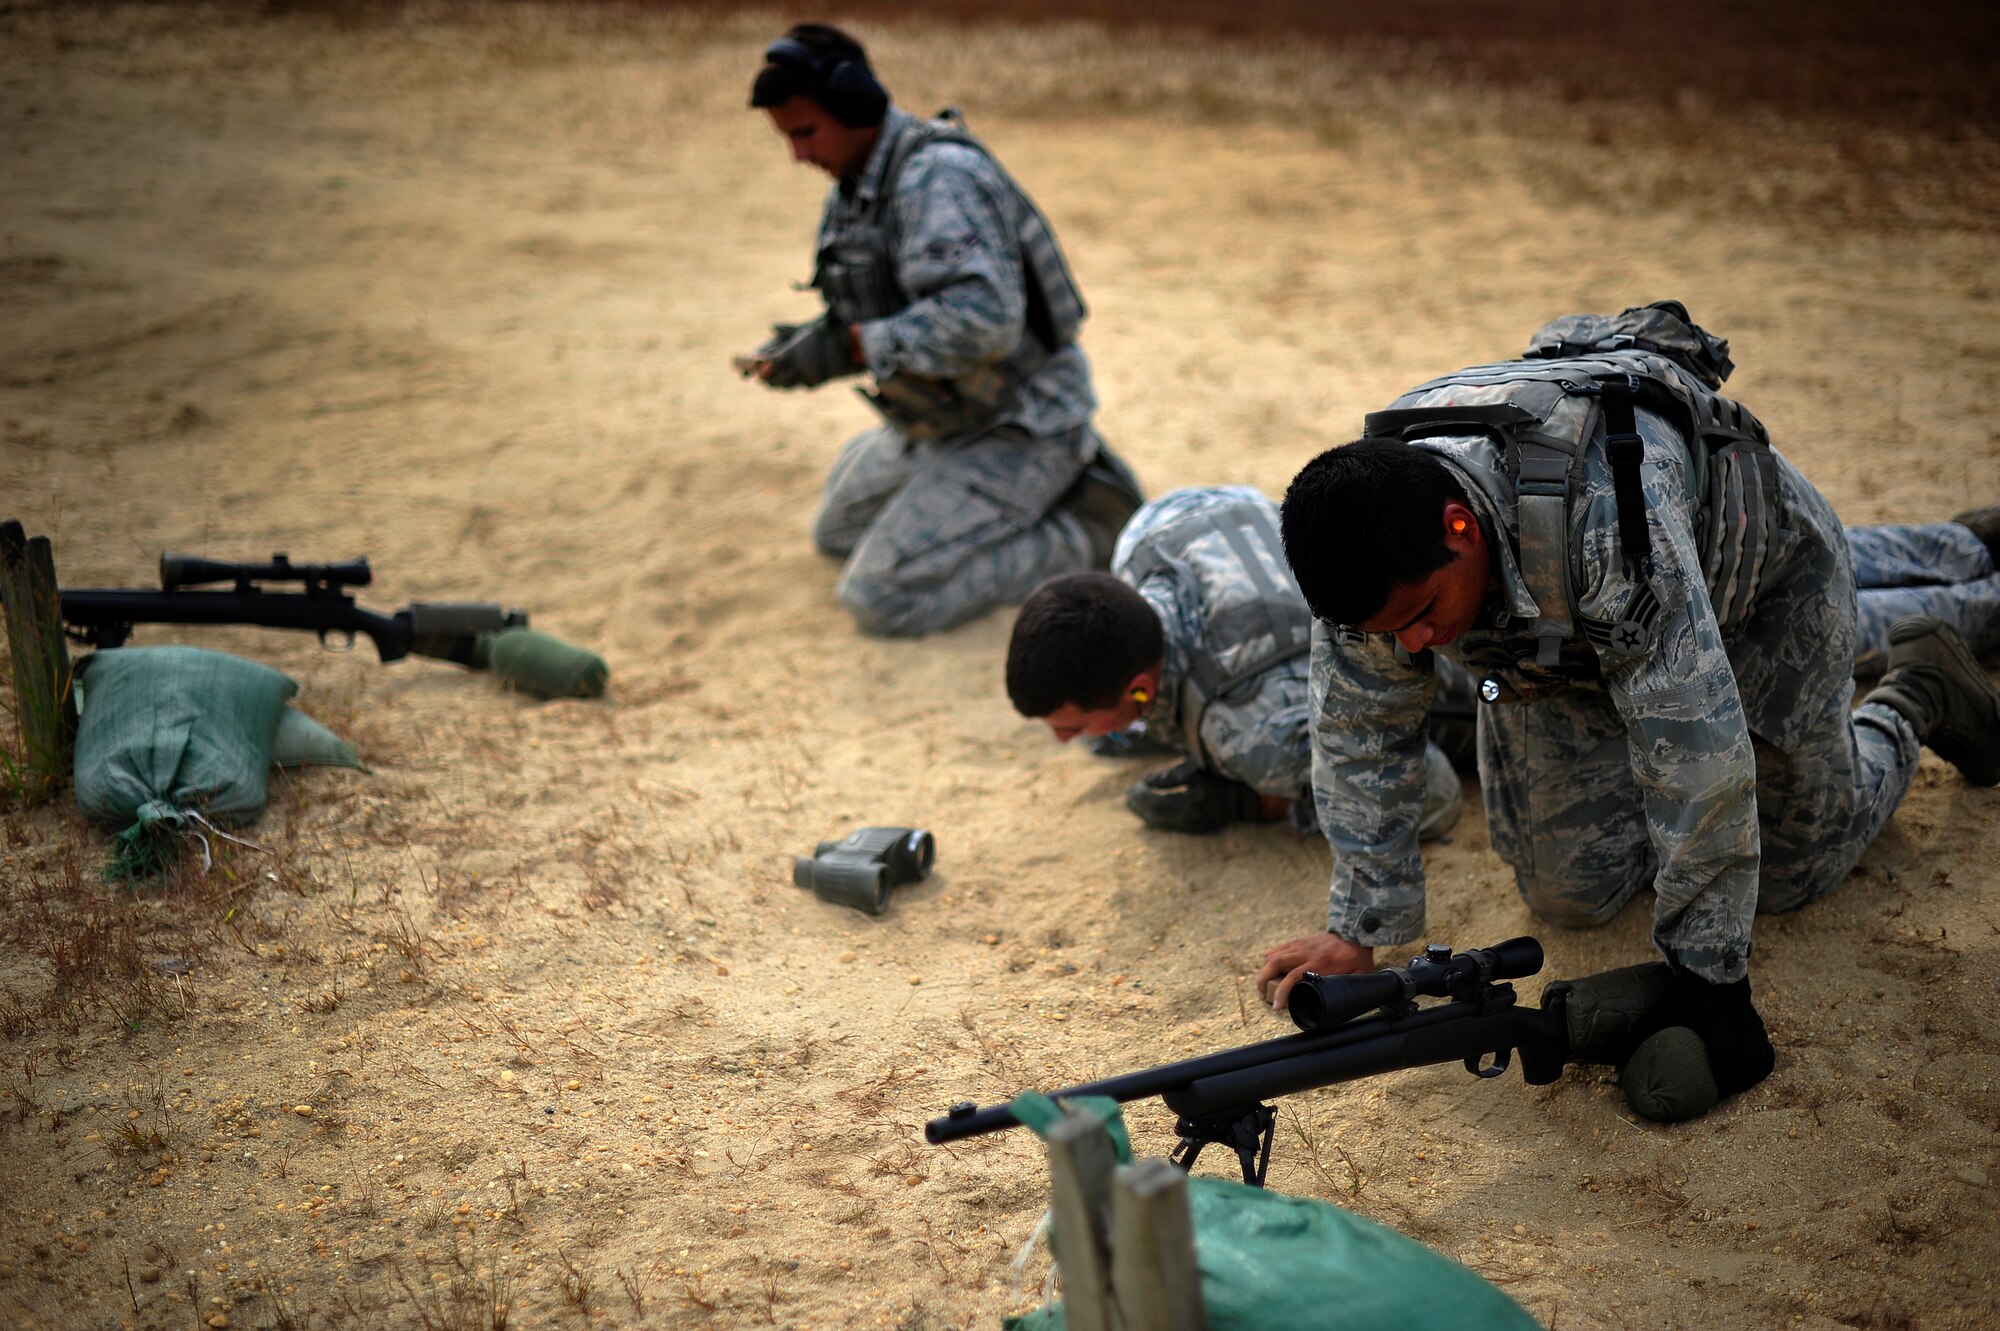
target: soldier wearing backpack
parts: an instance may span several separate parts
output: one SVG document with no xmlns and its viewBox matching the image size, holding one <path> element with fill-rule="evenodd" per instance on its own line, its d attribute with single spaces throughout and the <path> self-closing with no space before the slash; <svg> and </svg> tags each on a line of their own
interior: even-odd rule
<svg viewBox="0 0 2000 1331">
<path fill-rule="evenodd" d="M 1127 806 L 1149 827 L 1204 834 L 1235 822 L 1292 819 L 1302 832 L 1312 830 L 1310 713 L 1306 686 L 1311 619 L 1279 544 L 1276 504 L 1249 486 L 1177 489 L 1141 507 L 1118 539 L 1110 574 L 1071 574 L 1047 581 L 1024 601 L 1011 636 L 1005 674 L 1009 697 L 1020 714 L 1044 721 L 1059 741 L 1119 733 L 1143 720 L 1148 738 L 1183 756 L 1182 763 L 1137 781 L 1127 792 Z M 1427 840 L 1446 833 L 1461 811 L 1461 782 L 1438 744 L 1424 752 L 1424 802 L 1417 835 Z M 1460 675 L 1452 695 L 1461 728 L 1469 724 L 1474 698 L 1471 679 Z M 1470 739 L 1447 737 L 1468 752 Z"/>
<path fill-rule="evenodd" d="M 1925 745 L 1979 785 L 2000 784 L 2000 695 L 1958 633 L 1933 617 L 1893 625 L 1883 681 L 1851 712 L 1857 598 L 1849 543 L 1828 502 L 1774 448 L 1754 415 L 1716 391 L 1730 367 L 1725 348 L 1668 302 L 1608 318 L 1580 316 L 1544 328 L 1524 359 L 1474 368 L 1425 384 L 1369 418 L 1362 440 L 1319 455 L 1295 477 L 1281 509 L 1285 552 L 1319 624 L 1313 647 L 1315 786 L 1320 824 L 1336 851 L 1327 933 L 1272 948 L 1258 982 L 1278 1007 L 1301 973 L 1370 969 L 1373 948 L 1417 939 L 1424 922 L 1423 875 L 1415 847 L 1422 747 L 1437 659 L 1455 660 L 1480 680 L 1479 753 L 1490 836 L 1532 909 L 1552 921 L 1584 927 L 1609 921 L 1643 887 L 1654 890 L 1653 940 L 1674 974 L 1671 998 L 1636 1030 L 1622 1058 L 1627 1096 L 1641 1114 L 1685 1119 L 1768 1075 L 1775 1059 L 1747 980 L 1754 913 L 1797 909 L 1840 883 L 1901 801 Z"/>
<path fill-rule="evenodd" d="M 893 105 L 858 43 L 835 27 L 801 23 L 767 48 L 749 103 L 766 111 L 795 156 L 833 177 L 819 229 L 814 279 L 827 309 L 805 325 L 784 325 L 737 368 L 776 389 L 812 388 L 837 378 L 866 374 L 872 386 L 860 390 L 884 422 L 849 441 L 830 476 L 813 530 L 818 549 L 846 561 L 836 593 L 867 632 L 910 637 L 950 626 L 1020 598 L 1048 576 L 1105 565 L 1118 531 L 1141 500 L 1134 477 L 1091 428 L 1096 404 L 1087 360 L 1076 342 L 1085 307 L 1051 230 L 1036 206 L 954 114 L 921 121 Z"/>
</svg>

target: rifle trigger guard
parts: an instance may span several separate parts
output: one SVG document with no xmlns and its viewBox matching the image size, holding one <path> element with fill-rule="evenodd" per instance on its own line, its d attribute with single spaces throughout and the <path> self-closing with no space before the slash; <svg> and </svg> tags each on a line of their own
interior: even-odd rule
<svg viewBox="0 0 2000 1331">
<path fill-rule="evenodd" d="M 352 629 L 319 629 L 316 634 L 323 648 L 333 652 L 344 653 L 353 651 L 357 636 Z M 338 641 L 333 640 L 338 633 Z"/>
<path fill-rule="evenodd" d="M 1499 1077 L 1507 1071 L 1511 1063 L 1511 1051 L 1505 1048 L 1492 1052 L 1493 1063 L 1483 1065 L 1480 1060 L 1487 1055 L 1480 1054 L 1469 1056 L 1464 1059 L 1464 1065 L 1467 1071 L 1483 1079 Z"/>
</svg>

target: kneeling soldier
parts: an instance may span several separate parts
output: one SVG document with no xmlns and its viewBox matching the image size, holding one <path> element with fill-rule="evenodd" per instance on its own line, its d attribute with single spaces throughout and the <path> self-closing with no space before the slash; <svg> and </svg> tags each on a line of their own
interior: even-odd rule
<svg viewBox="0 0 2000 1331">
<path fill-rule="evenodd" d="M 802 23 L 768 47 L 750 101 L 766 112 L 796 158 L 833 177 L 821 220 L 813 285 L 825 299 L 825 312 L 805 325 L 783 326 L 738 368 L 774 388 L 798 389 L 865 373 L 871 386 L 862 390 L 884 423 L 849 440 L 829 478 L 813 532 L 818 549 L 845 561 L 836 594 L 866 632 L 913 637 L 954 625 L 1018 599 L 1051 574 L 1104 566 L 1118 531 L 1141 501 L 1136 480 L 1091 426 L 1096 403 L 1087 359 L 1076 341 L 1085 307 L 1051 229 L 1029 197 L 955 115 L 921 120 L 894 105 L 857 41 L 834 27 Z"/>
</svg>

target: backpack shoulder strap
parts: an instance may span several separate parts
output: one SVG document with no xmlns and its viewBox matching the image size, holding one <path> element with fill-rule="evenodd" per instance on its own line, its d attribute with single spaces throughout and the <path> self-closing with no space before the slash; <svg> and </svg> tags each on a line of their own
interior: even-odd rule
<svg viewBox="0 0 2000 1331">
<path fill-rule="evenodd" d="M 1398 408 L 1370 415 L 1368 433 L 1407 441 L 1447 434 L 1486 434 L 1498 443 L 1514 486 L 1518 561 L 1522 578 L 1537 607 L 1535 665 L 1552 671 L 1558 664 L 1563 646 L 1576 632 L 1569 540 L 1570 505 L 1580 485 L 1586 449 L 1603 419 L 1619 504 L 1621 537 L 1627 560 L 1643 560 L 1649 546 L 1639 471 L 1643 454 L 1633 417 L 1637 378 L 1615 362 L 1579 360 L 1510 362 L 1470 368 L 1412 391 L 1412 398 L 1446 386 L 1504 395 L 1495 401 Z M 1558 410 L 1564 399 L 1593 399 L 1582 413 Z"/>
</svg>

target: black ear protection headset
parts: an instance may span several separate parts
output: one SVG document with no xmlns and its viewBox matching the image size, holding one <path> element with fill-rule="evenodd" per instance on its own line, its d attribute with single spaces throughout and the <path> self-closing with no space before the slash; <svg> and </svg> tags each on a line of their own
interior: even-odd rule
<svg viewBox="0 0 2000 1331">
<path fill-rule="evenodd" d="M 870 128 L 882 124 L 889 104 L 889 96 L 865 61 L 844 55 L 823 53 L 792 37 L 780 37 L 765 50 L 766 62 L 799 70 L 809 76 L 807 95 L 842 125 L 852 128 Z"/>
</svg>

